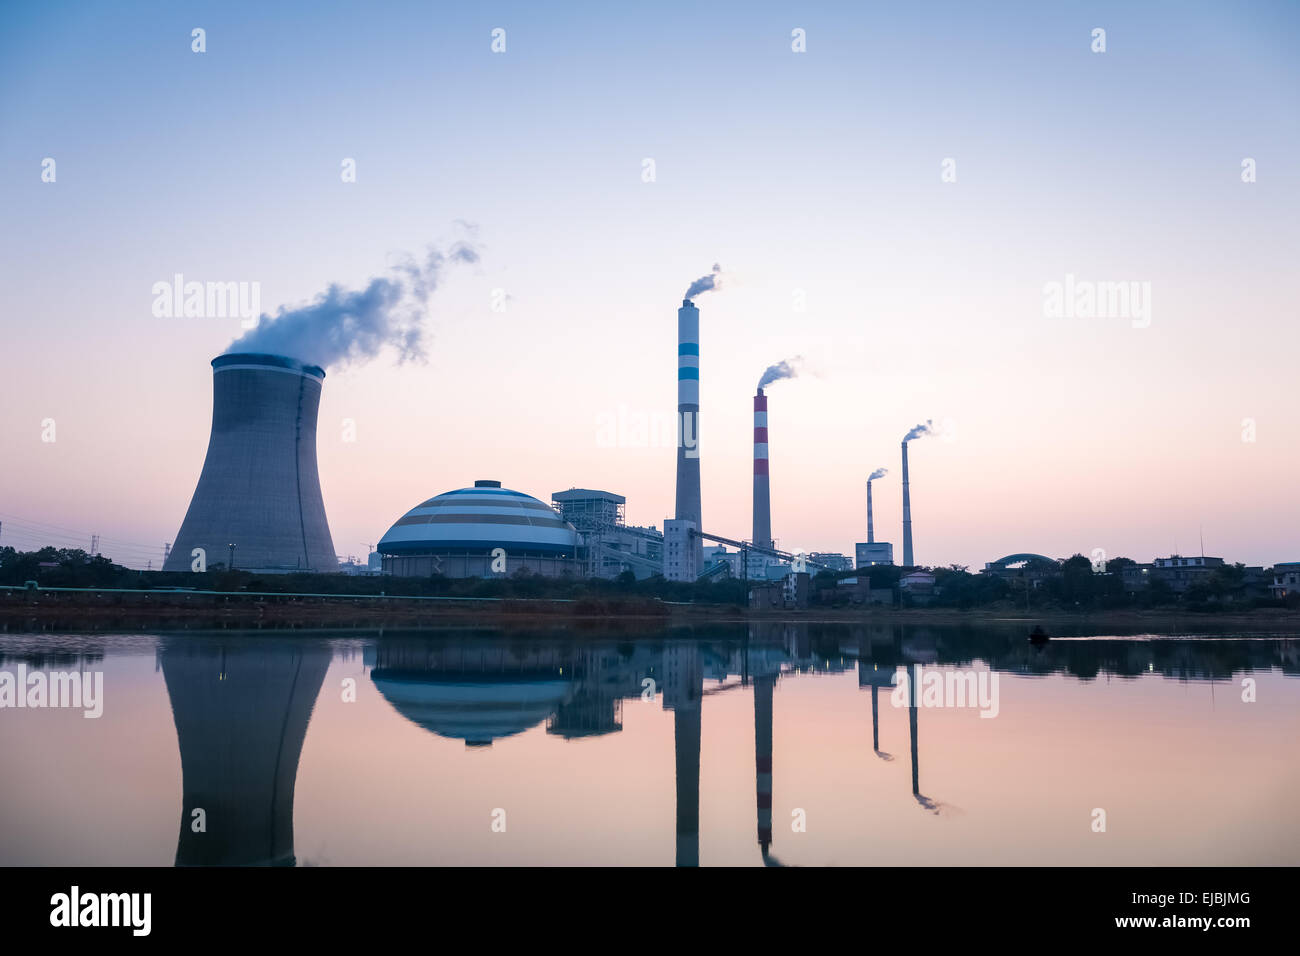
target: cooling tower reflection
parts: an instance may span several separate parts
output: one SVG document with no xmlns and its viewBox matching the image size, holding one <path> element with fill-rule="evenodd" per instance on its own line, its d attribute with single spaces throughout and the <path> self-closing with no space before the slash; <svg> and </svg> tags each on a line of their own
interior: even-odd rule
<svg viewBox="0 0 1300 956">
<path fill-rule="evenodd" d="M 175 861 L 177 866 L 236 865 L 294 866 L 293 805 L 298 764 L 310 717 L 331 659 L 330 646 L 320 642 L 269 642 L 254 639 L 208 640 L 186 637 L 166 640 L 158 654 L 176 726 L 183 776 L 182 812 Z"/>
</svg>

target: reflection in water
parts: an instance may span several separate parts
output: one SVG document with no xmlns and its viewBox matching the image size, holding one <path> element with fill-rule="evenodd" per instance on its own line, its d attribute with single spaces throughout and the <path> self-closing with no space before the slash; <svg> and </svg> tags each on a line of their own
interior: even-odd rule
<svg viewBox="0 0 1300 956">
<path fill-rule="evenodd" d="M 706 640 L 694 634 L 624 642 L 488 632 L 366 641 L 364 655 L 374 686 L 397 713 L 429 733 L 481 749 L 544 724 L 546 736 L 572 740 L 622 733 L 622 701 L 645 696 L 672 713 L 675 775 L 675 859 L 678 866 L 698 866 L 700 855 L 700 792 L 703 701 L 708 696 L 747 687 L 753 696 L 754 765 L 757 844 L 762 864 L 779 866 L 773 847 L 774 699 L 779 682 L 790 675 L 840 673 L 856 665 L 858 687 L 871 693 L 871 751 L 884 762 L 894 758 L 880 749 L 879 692 L 892 690 L 896 666 L 968 664 L 978 659 L 993 668 L 1028 675 L 1065 671 L 1089 679 L 1102 672 L 1130 675 L 1156 671 L 1177 677 L 1228 678 L 1241 669 L 1280 667 L 1284 673 L 1297 673 L 1297 654 L 1292 641 L 1054 641 L 1049 648 L 1028 649 L 1019 633 L 979 632 L 974 639 L 960 631 L 886 624 L 837 628 L 764 622 L 741 628 L 712 628 Z M 183 802 L 176 865 L 293 865 L 293 802 L 298 763 L 311 714 L 331 659 L 331 645 L 314 639 L 182 637 L 163 638 L 157 654 L 174 716 L 183 772 Z M 943 806 L 920 791 L 920 682 L 912 680 L 907 705 L 912 797 L 926 810 L 938 814 Z M 206 814 L 206 828 L 196 831 L 194 811 Z"/>
<path fill-rule="evenodd" d="M 572 698 L 574 691 L 573 667 L 564 649 L 552 646 L 508 647 L 504 645 L 399 643 L 380 645 L 372 659 L 371 678 L 382 695 L 403 716 L 438 736 L 463 740 L 467 747 L 490 747 L 493 740 L 516 735 L 544 721 Z"/>
<path fill-rule="evenodd" d="M 893 652 L 892 641 L 875 640 L 867 628 L 855 628 L 853 633 L 856 643 L 851 649 L 857 653 L 859 687 L 871 687 L 872 725 L 872 748 L 876 756 L 886 761 L 893 761 L 892 754 L 880 751 L 879 734 L 879 689 L 881 685 L 892 687 L 897 656 Z"/>
<path fill-rule="evenodd" d="M 881 686 L 893 689 L 896 669 L 900 664 L 909 667 L 916 663 L 935 663 L 939 657 L 935 639 L 923 629 L 907 629 L 901 626 L 887 628 L 855 629 L 859 687 L 870 687 L 872 698 L 872 747 L 875 754 L 886 762 L 893 759 L 892 755 L 879 749 L 879 690 Z M 942 806 L 922 793 L 919 786 L 919 701 L 921 691 L 919 681 L 909 680 L 908 685 L 908 714 L 912 793 L 917 803 L 930 812 L 939 813 Z"/>
<path fill-rule="evenodd" d="M 663 652 L 664 677 L 663 706 L 674 714 L 676 804 L 676 866 L 699 866 L 699 806 L 700 754 L 702 727 L 703 664 L 699 646 L 693 642 L 671 643 Z"/>
<path fill-rule="evenodd" d="M 773 693 L 776 681 L 775 672 L 756 675 L 753 680 L 755 738 L 755 766 L 758 840 L 764 864 L 775 866 L 781 865 L 770 849 L 773 838 L 772 828 L 773 736 Z"/>
<path fill-rule="evenodd" d="M 183 775 L 183 806 L 175 865 L 294 865 L 293 800 L 299 759 L 310 716 L 331 659 L 328 645 L 314 642 L 270 643 L 240 640 L 213 642 L 188 638 L 167 639 L 158 654 L 176 725 Z"/>
</svg>

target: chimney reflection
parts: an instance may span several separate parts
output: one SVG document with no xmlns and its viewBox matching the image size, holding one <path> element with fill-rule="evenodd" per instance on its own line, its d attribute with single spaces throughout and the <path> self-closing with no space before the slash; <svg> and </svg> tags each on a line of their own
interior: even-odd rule
<svg viewBox="0 0 1300 956">
<path fill-rule="evenodd" d="M 666 678 L 663 706 L 674 713 L 675 768 L 676 776 L 676 866 L 699 866 L 699 791 L 701 732 L 701 707 L 703 692 L 703 673 L 699 646 L 692 641 L 670 644 L 664 651 Z"/>
<path fill-rule="evenodd" d="M 933 637 L 926 629 L 914 629 L 910 634 L 900 626 L 890 634 L 882 630 L 865 635 L 859 646 L 858 675 L 860 688 L 870 687 L 872 695 L 872 751 L 883 760 L 893 760 L 892 755 L 879 749 L 879 713 L 878 694 L 880 686 L 894 688 L 897 665 L 908 667 L 907 701 L 911 766 L 911 791 L 918 804 L 932 812 L 939 813 L 939 804 L 921 792 L 919 786 L 919 716 L 920 690 L 913 665 L 919 661 L 933 662 L 938 659 Z"/>
</svg>

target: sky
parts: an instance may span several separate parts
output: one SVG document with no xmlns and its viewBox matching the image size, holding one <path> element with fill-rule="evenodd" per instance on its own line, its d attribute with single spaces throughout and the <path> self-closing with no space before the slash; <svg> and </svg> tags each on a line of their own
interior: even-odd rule
<svg viewBox="0 0 1300 956">
<path fill-rule="evenodd" d="M 156 317 L 154 284 L 173 280 L 257 282 L 265 313 L 306 305 L 330 285 L 360 289 L 404 256 L 467 241 L 479 256 L 446 267 L 421 319 L 426 358 L 403 361 L 396 350 L 327 370 L 317 439 L 322 489 L 337 552 L 361 556 L 402 513 L 434 494 L 490 478 L 543 499 L 575 485 L 626 495 L 628 523 L 660 525 L 674 510 L 674 448 L 628 428 L 611 442 L 607 422 L 670 415 L 676 404 L 676 311 L 686 285 L 720 262 L 723 288 L 701 295 L 701 460 L 705 530 L 735 538 L 750 537 L 752 392 L 767 365 L 801 354 L 806 372 L 768 389 L 774 538 L 786 550 L 847 552 L 865 537 L 865 475 L 890 468 L 874 487 L 876 536 L 901 550 L 900 438 L 917 422 L 932 418 L 942 431 L 909 447 L 916 562 L 977 567 L 1014 551 L 1135 557 L 1204 552 L 1253 565 L 1300 559 L 1300 418 L 1295 413 L 1300 177 L 1300 8 L 1291 3 L 816 4 L 468 5 L 417 3 L 56 3 L 0 7 L 0 324 L 0 544 L 90 546 L 139 567 L 175 538 L 202 466 L 211 417 L 211 360 L 245 331 L 237 317 Z M 1073 283 L 1139 283 L 1149 314 L 1051 316 L 1047 288 Z"/>
</svg>

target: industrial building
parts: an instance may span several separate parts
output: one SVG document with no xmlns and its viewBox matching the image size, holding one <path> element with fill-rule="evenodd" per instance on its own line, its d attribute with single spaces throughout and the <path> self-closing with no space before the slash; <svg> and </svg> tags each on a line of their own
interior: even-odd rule
<svg viewBox="0 0 1300 956">
<path fill-rule="evenodd" d="M 706 569 L 712 569 L 714 573 L 710 577 L 728 577 L 739 578 L 743 576 L 743 569 L 741 563 L 742 551 L 729 551 L 725 545 L 718 544 L 706 547 L 704 551 L 704 556 Z"/>
<path fill-rule="evenodd" d="M 703 569 L 701 565 L 703 552 L 701 540 L 692 534 L 698 527 L 696 521 L 688 519 L 670 519 L 665 521 L 663 574 L 667 580 L 692 582 L 696 580 Z"/>
<path fill-rule="evenodd" d="M 320 490 L 316 450 L 317 413 L 325 371 L 287 357 L 265 354 L 231 353 L 213 359 L 213 414 L 208 450 L 194 495 L 164 566 L 165 571 L 201 570 L 218 565 L 263 573 L 304 571 L 337 572 L 338 566 Z"/>
<path fill-rule="evenodd" d="M 855 567 L 858 568 L 893 564 L 893 555 L 892 544 L 887 542 L 876 542 L 874 536 L 872 488 L 873 481 L 885 473 L 884 469 L 878 469 L 867 481 L 866 507 L 867 511 L 867 541 L 855 543 Z M 907 526 L 910 532 L 910 501 L 905 483 L 905 499 L 907 506 L 904 513 L 909 517 Z M 906 459 L 906 443 L 904 442 L 904 462 Z"/>
<path fill-rule="evenodd" d="M 893 555 L 892 544 L 887 542 L 860 542 L 855 544 L 855 561 L 858 568 L 893 564 Z"/>
<path fill-rule="evenodd" d="M 423 577 L 438 574 L 450 577 L 481 577 L 508 576 L 522 569 L 544 576 L 581 575 L 583 570 L 580 533 L 545 503 L 524 493 L 501 487 L 499 480 L 479 480 L 471 487 L 446 492 L 422 502 L 397 520 L 378 543 L 384 573 L 399 576 Z"/>
<path fill-rule="evenodd" d="M 613 578 L 626 571 L 631 571 L 639 581 L 664 572 L 664 535 L 653 527 L 627 526 L 625 522 L 625 497 L 605 491 L 572 488 L 552 494 L 552 504 L 555 511 L 582 535 L 583 574 L 590 577 Z"/>
</svg>

